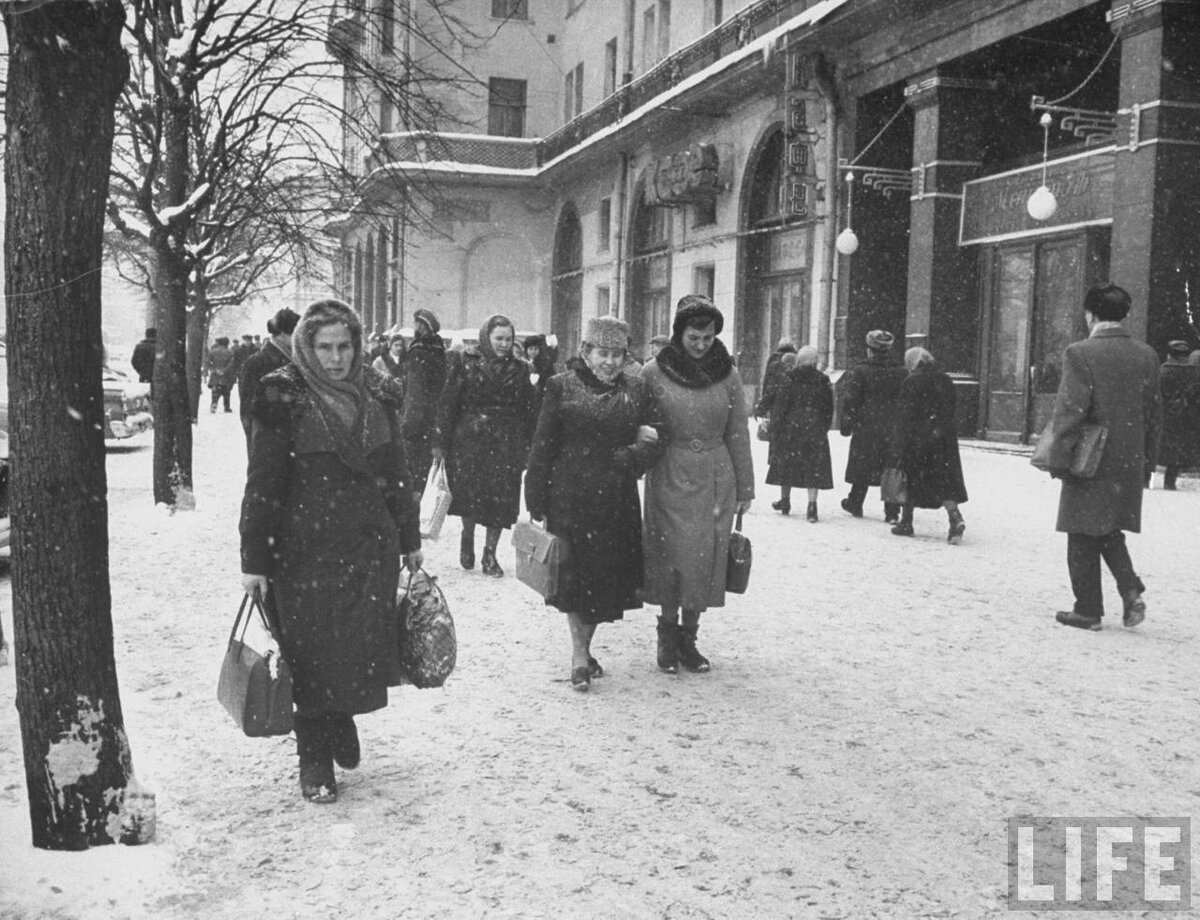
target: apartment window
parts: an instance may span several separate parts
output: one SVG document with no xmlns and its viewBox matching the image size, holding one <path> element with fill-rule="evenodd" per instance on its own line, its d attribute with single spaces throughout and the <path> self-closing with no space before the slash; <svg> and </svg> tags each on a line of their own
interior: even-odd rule
<svg viewBox="0 0 1200 920">
<path fill-rule="evenodd" d="M 715 265 L 711 263 L 696 265 L 693 269 L 693 282 L 692 289 L 693 293 L 702 294 L 710 299 L 714 299 L 715 283 Z"/>
<path fill-rule="evenodd" d="M 606 98 L 616 91 L 617 69 L 617 39 L 613 38 L 605 44 L 603 95 Z"/>
<path fill-rule="evenodd" d="M 612 208 L 611 207 L 611 198 L 604 198 L 599 202 L 598 221 L 598 242 L 597 249 L 602 252 L 610 250 Z"/>
<path fill-rule="evenodd" d="M 658 49 L 657 56 L 659 60 L 666 58 L 670 51 L 671 4 L 670 0 L 659 0 L 658 21 Z"/>
<path fill-rule="evenodd" d="M 645 10 L 643 16 L 642 55 L 642 66 L 643 72 L 650 70 L 656 61 L 655 55 L 656 43 L 656 9 L 652 6 Z"/>
<path fill-rule="evenodd" d="M 719 25 L 724 21 L 724 5 L 723 0 L 705 0 L 704 21 L 706 30 L 714 28 Z"/>
<path fill-rule="evenodd" d="M 528 19 L 528 0 L 491 0 L 492 16 L 496 18 L 517 19 L 523 20 Z"/>
<path fill-rule="evenodd" d="M 393 129 L 393 113 L 394 107 L 391 103 L 390 99 L 385 95 L 380 98 L 379 103 L 379 129 L 381 134 L 385 134 L 390 133 Z"/>
<path fill-rule="evenodd" d="M 526 81 L 502 78 L 490 78 L 489 83 L 488 133 L 495 136 L 524 137 L 526 101 Z"/>
<path fill-rule="evenodd" d="M 610 315 L 611 311 L 611 285 L 598 285 L 596 288 L 596 312 L 598 316 L 603 316 Z"/>
</svg>

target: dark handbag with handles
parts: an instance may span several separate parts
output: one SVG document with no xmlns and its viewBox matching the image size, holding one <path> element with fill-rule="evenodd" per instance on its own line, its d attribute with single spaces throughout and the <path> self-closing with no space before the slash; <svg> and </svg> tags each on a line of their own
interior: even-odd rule
<svg viewBox="0 0 1200 920">
<path fill-rule="evenodd" d="M 743 594 L 747 590 L 752 562 L 752 547 L 750 539 L 741 532 L 743 524 L 743 515 L 738 513 L 734 530 L 730 534 L 728 553 L 725 590 L 730 593 Z"/>
<path fill-rule="evenodd" d="M 881 475 L 881 498 L 885 503 L 906 504 L 908 500 L 907 491 L 907 478 L 904 472 L 896 468 L 886 468 Z"/>
<path fill-rule="evenodd" d="M 409 682 L 421 689 L 441 687 L 455 667 L 457 650 L 455 626 L 447 602 L 435 579 L 422 569 L 415 574 L 410 574 L 408 582 L 396 600 L 399 619 L 399 652 L 401 669 Z"/>
<path fill-rule="evenodd" d="M 244 595 L 229 638 L 220 674 L 217 695 L 218 699 L 248 737 L 263 737 L 289 734 L 293 728 L 293 687 L 290 669 L 275 641 L 260 598 L 256 595 Z M 258 618 L 254 635 L 247 641 L 247 630 L 257 612 Z"/>
<path fill-rule="evenodd" d="M 1040 436 L 1030 459 L 1030 464 L 1045 472 L 1067 474 L 1080 478 L 1093 478 L 1101 460 L 1108 435 L 1107 426 L 1091 423 L 1082 425 L 1072 437 L 1060 440 L 1053 437 L 1052 420 L 1047 423 Z"/>
</svg>

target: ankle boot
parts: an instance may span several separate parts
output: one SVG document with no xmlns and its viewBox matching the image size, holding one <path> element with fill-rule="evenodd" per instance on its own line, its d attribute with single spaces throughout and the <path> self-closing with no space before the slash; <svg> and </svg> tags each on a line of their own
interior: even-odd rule
<svg viewBox="0 0 1200 920">
<path fill-rule="evenodd" d="M 344 769 L 355 769 L 360 763 L 361 749 L 355 722 L 352 715 L 347 713 L 331 713 L 326 716 L 326 724 L 333 760 Z"/>
<path fill-rule="evenodd" d="M 497 562 L 494 548 L 485 547 L 482 554 L 481 567 L 483 574 L 494 577 L 503 577 L 504 573 L 502 569 Z"/>
<path fill-rule="evenodd" d="M 806 518 L 806 522 L 817 522 L 818 520 L 817 502 L 809 502 L 807 507 Z"/>
<path fill-rule="evenodd" d="M 689 671 L 701 673 L 710 671 L 710 662 L 697 649 L 696 644 L 698 629 L 698 624 L 680 626 L 679 632 L 679 662 Z"/>
<path fill-rule="evenodd" d="M 961 543 L 965 528 L 965 524 L 961 512 L 957 510 L 948 512 L 949 520 L 949 528 L 947 542 L 952 545 L 957 545 Z"/>
<path fill-rule="evenodd" d="M 679 660 L 679 627 L 677 623 L 667 621 L 660 617 L 657 622 L 657 664 L 660 670 L 672 674 L 677 673 Z"/>
<path fill-rule="evenodd" d="M 317 804 L 328 804 L 336 802 L 338 794 L 333 767 L 333 761 L 324 719 L 297 716 L 293 719 L 297 743 L 301 791 L 304 798 Z"/>
<path fill-rule="evenodd" d="M 468 570 L 472 570 L 475 564 L 474 541 L 474 532 L 468 533 L 465 529 L 460 538 L 460 564 L 463 569 Z"/>
<path fill-rule="evenodd" d="M 771 504 L 772 509 L 778 511 L 784 515 L 789 515 L 791 510 L 790 499 L 784 499 L 782 498 Z"/>
</svg>

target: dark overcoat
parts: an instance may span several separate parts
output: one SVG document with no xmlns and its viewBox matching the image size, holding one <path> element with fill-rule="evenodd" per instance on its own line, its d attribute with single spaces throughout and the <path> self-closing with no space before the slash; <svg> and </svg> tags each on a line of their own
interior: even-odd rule
<svg viewBox="0 0 1200 920">
<path fill-rule="evenodd" d="M 612 385 L 603 383 L 577 358 L 565 373 L 552 376 L 547 383 L 525 477 L 525 500 L 531 516 L 546 519 L 549 532 L 566 538 L 569 554 L 562 588 L 546 601 L 562 611 L 577 614 L 587 623 L 621 619 L 622 611 L 642 607 L 642 523 L 637 480 L 657 459 L 663 448 L 656 444 L 636 444 L 639 425 L 656 425 L 653 400 L 648 386 L 638 377 L 622 373 Z"/>
<path fill-rule="evenodd" d="M 1160 381 L 1163 403 L 1163 427 L 1158 458 L 1159 463 L 1184 469 L 1200 466 L 1200 367 L 1182 362 L 1169 361 L 1160 367 Z"/>
<path fill-rule="evenodd" d="M 779 376 L 772 402 L 767 484 L 803 488 L 831 489 L 833 485 L 831 459 L 828 434 L 833 414 L 833 390 L 829 378 L 813 365 L 792 367 Z"/>
<path fill-rule="evenodd" d="M 535 424 L 534 395 L 527 362 L 510 355 L 502 359 L 482 354 L 475 345 L 460 353 L 452 351 L 448 364 L 447 379 L 438 406 L 438 442 L 445 455 L 452 499 L 449 514 L 472 519 L 483 526 L 508 528 L 519 514 L 521 480 Z"/>
<path fill-rule="evenodd" d="M 428 475 L 437 422 L 438 403 L 446 378 L 447 359 L 444 341 L 436 334 L 414 338 L 408 349 L 405 365 L 406 381 L 401 431 L 411 470 L 418 489 L 423 489 Z"/>
<path fill-rule="evenodd" d="M 272 341 L 268 340 L 261 349 L 251 355 L 243 362 L 239 374 L 239 411 L 241 420 L 248 437 L 252 429 L 254 409 L 260 382 L 267 375 L 289 364 L 291 357 Z"/>
<path fill-rule="evenodd" d="M 395 605 L 401 555 L 420 549 L 419 517 L 398 436 L 399 386 L 368 367 L 362 372 L 371 397 L 383 405 L 389 424 L 357 470 L 343 459 L 308 386 L 293 364 L 262 378 L 257 396 L 247 480 L 240 521 L 242 571 L 269 577 L 268 602 L 278 620 L 280 649 L 292 668 L 296 706 L 304 714 L 327 712 L 364 713 L 386 706 L 388 685 L 399 682 L 398 635 Z"/>
<path fill-rule="evenodd" d="M 1063 354 L 1063 374 L 1054 404 L 1051 432 L 1055 444 L 1069 444 L 1083 423 L 1105 424 L 1109 434 L 1096 473 L 1091 479 L 1063 475 L 1056 529 L 1061 532 L 1103 536 L 1118 530 L 1139 532 L 1144 478 L 1155 465 L 1161 428 L 1162 410 L 1157 353 L 1147 344 L 1134 340 L 1124 327 L 1104 324 L 1095 328 L 1088 339 L 1068 345 Z M 1051 469 L 1069 469 L 1069 454 L 1051 457 Z"/>
<path fill-rule="evenodd" d="M 789 353 L 795 353 L 795 349 L 790 347 L 782 350 L 777 350 L 768 357 L 759 395 L 759 400 L 754 409 L 755 416 L 767 416 L 771 414 L 779 382 L 788 369 L 782 363 L 783 355 Z"/>
<path fill-rule="evenodd" d="M 851 438 L 844 481 L 852 484 L 879 485 L 881 473 L 891 458 L 890 440 L 895 424 L 895 410 L 901 384 L 907 375 L 904 367 L 890 364 L 887 355 L 873 355 L 847 372 L 843 385 L 843 400 L 840 409 L 840 433 Z"/>
<path fill-rule="evenodd" d="M 210 349 L 207 359 L 207 380 L 209 388 L 231 387 L 236 380 L 236 357 L 229 347 L 222 345 L 215 345 Z"/>
<path fill-rule="evenodd" d="M 905 473 L 907 480 L 908 503 L 919 508 L 940 508 L 945 500 L 962 503 L 967 501 L 957 437 L 955 408 L 956 396 L 952 379 L 933 364 L 924 364 L 915 368 L 901 384 L 897 407 L 893 447 L 896 467 Z"/>
</svg>

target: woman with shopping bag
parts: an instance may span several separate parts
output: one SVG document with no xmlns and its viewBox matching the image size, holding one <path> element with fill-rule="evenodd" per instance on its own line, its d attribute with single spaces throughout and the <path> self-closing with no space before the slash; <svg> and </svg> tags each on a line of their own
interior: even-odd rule
<svg viewBox="0 0 1200 920">
<path fill-rule="evenodd" d="M 402 561 L 414 573 L 422 564 L 416 502 L 398 430 L 401 390 L 395 381 L 364 365 L 362 324 L 355 312 L 344 303 L 329 299 L 310 305 L 293 334 L 292 363 L 262 378 L 254 411 L 248 474 L 240 521 L 243 589 L 263 599 L 278 628 L 278 642 L 292 673 L 301 792 L 306 800 L 322 803 L 337 801 L 334 762 L 347 769 L 358 765 L 361 750 L 353 716 L 381 709 L 388 701 L 387 687 L 400 682 L 398 624 L 394 605 Z"/>
<path fill-rule="evenodd" d="M 604 669 L 591 654 L 591 641 L 598 624 L 622 619 L 625 610 L 641 608 L 642 568 L 641 520 L 637 480 L 657 459 L 660 454 L 651 393 L 639 377 L 624 374 L 629 330 L 626 323 L 610 315 L 588 319 L 578 357 L 570 360 L 565 373 L 551 377 L 546 389 L 525 477 L 525 501 L 531 517 L 567 543 L 567 553 L 554 591 L 545 600 L 566 614 L 572 642 L 571 683 L 575 690 L 587 690 Z"/>
</svg>

